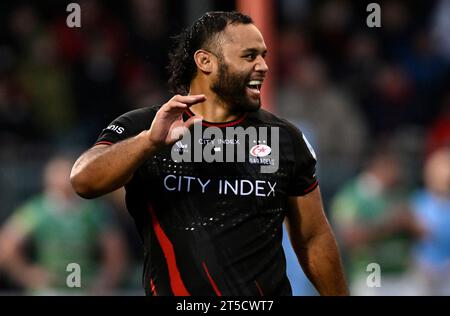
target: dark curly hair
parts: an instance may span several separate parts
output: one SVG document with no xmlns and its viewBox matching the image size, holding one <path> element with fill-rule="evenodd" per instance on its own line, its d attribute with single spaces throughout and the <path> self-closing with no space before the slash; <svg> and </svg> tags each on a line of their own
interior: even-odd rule
<svg viewBox="0 0 450 316">
<path fill-rule="evenodd" d="M 199 49 L 204 48 L 216 53 L 220 56 L 221 52 L 216 50 L 214 46 L 218 33 L 222 32 L 228 24 L 252 24 L 253 20 L 248 16 L 238 12 L 227 12 L 217 11 L 215 12 L 209 12 L 205 14 L 180 34 L 174 37 L 174 48 L 169 54 L 169 63 L 168 67 L 169 73 L 169 79 L 168 83 L 172 93 L 184 94 L 188 93 L 191 80 L 195 76 L 197 69 L 194 59 L 194 53 Z"/>
</svg>

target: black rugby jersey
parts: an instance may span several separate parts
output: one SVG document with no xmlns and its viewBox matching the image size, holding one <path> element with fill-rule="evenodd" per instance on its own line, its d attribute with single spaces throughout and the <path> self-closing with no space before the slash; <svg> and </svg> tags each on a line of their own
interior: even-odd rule
<svg viewBox="0 0 450 316">
<path fill-rule="evenodd" d="M 125 186 L 127 208 L 134 220 L 143 243 L 145 257 L 143 283 L 147 295 L 293 295 L 286 273 L 286 262 L 282 245 L 282 224 L 285 216 L 288 196 L 300 196 L 314 190 L 318 185 L 315 175 L 316 160 L 314 152 L 300 131 L 290 123 L 264 110 L 247 113 L 233 121 L 219 124 L 203 121 L 200 129 L 204 132 L 213 127 L 222 131 L 223 137 L 195 133 L 192 126 L 190 136 L 154 154 L 137 169 L 129 183 Z M 149 128 L 159 107 L 155 106 L 131 111 L 114 120 L 100 135 L 96 144 L 112 144 L 136 135 Z M 235 150 L 234 162 L 220 161 L 207 162 L 193 159 L 195 152 L 209 151 L 213 154 L 225 154 L 232 146 Z M 243 141 L 236 137 L 226 139 L 227 131 L 239 128 L 244 129 L 253 128 L 258 131 L 256 140 L 246 136 Z M 279 165 L 275 172 L 261 172 L 264 165 Z M 275 137 L 270 128 L 278 130 L 279 145 L 276 155 Z M 244 160 L 236 161 L 238 152 L 242 152 L 245 144 Z M 186 121 L 193 113 L 188 109 L 182 116 Z M 174 159 L 183 154 L 192 159 Z M 269 130 L 264 135 L 263 129 Z"/>
</svg>

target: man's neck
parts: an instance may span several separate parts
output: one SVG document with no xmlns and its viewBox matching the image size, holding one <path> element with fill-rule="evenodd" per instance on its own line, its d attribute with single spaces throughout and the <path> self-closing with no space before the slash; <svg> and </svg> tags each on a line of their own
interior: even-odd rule
<svg viewBox="0 0 450 316">
<path fill-rule="evenodd" d="M 189 108 L 194 114 L 202 116 L 205 121 L 216 123 L 226 122 L 234 120 L 241 115 L 238 113 L 232 113 L 230 110 L 230 106 L 224 102 L 208 87 L 201 86 L 200 84 L 193 83 L 190 88 L 189 95 L 193 95 L 202 94 L 206 96 L 206 101 L 194 105 Z"/>
</svg>

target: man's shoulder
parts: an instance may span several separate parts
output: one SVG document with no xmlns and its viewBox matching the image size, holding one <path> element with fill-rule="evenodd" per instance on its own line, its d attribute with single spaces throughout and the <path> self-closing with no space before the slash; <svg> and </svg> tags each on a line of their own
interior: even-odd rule
<svg viewBox="0 0 450 316">
<path fill-rule="evenodd" d="M 107 127 L 103 129 L 97 140 L 96 144 L 108 143 L 109 144 L 118 142 L 125 139 L 136 135 L 144 130 L 149 129 L 155 117 L 157 112 L 161 106 L 157 105 L 154 105 L 129 111 L 121 115 L 112 121 Z"/>
<path fill-rule="evenodd" d="M 121 134 L 124 132 L 130 136 L 142 130 L 150 127 L 153 120 L 161 105 L 153 105 L 149 106 L 140 108 L 129 111 L 123 114 L 114 120 L 105 130 L 111 130 Z"/>
<path fill-rule="evenodd" d="M 155 115 L 157 111 L 161 108 L 161 105 L 150 105 L 152 106 L 148 106 L 132 110 L 129 111 L 121 115 L 122 118 L 127 118 L 133 120 L 139 120 L 144 119 L 144 120 Z"/>
</svg>

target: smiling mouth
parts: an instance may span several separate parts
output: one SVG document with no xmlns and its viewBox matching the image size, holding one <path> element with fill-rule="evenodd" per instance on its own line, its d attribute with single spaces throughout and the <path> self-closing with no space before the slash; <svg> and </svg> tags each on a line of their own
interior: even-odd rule
<svg viewBox="0 0 450 316">
<path fill-rule="evenodd" d="M 247 84 L 247 88 L 252 92 L 256 94 L 259 94 L 261 89 L 262 83 L 264 81 L 260 80 L 252 80 Z"/>
</svg>

